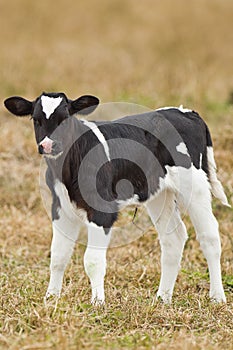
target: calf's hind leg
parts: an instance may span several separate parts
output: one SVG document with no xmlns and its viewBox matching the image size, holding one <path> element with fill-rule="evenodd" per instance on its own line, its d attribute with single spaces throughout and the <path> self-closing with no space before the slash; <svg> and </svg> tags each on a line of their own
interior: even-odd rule
<svg viewBox="0 0 233 350">
<path fill-rule="evenodd" d="M 189 213 L 190 217 L 195 229 L 197 237 L 200 243 L 201 248 L 205 257 L 207 261 L 209 271 L 210 279 L 210 297 L 213 301 L 220 302 L 226 302 L 226 300 L 222 284 L 221 273 L 221 266 L 220 262 L 221 252 L 221 246 L 218 225 L 218 223 L 212 211 L 211 202 L 211 195 L 209 190 L 209 186 L 206 179 L 206 185 L 195 189 L 195 185 L 193 188 L 193 192 L 191 202 L 188 208 Z"/>
<path fill-rule="evenodd" d="M 166 303 L 170 303 L 172 298 L 173 291 L 178 272 L 179 270 L 184 246 L 187 239 L 187 233 L 186 228 L 180 216 L 180 214 L 176 204 L 174 193 L 165 189 L 158 197 L 147 203 L 148 212 L 158 233 L 161 247 L 161 277 L 157 297 L 160 297 Z"/>
</svg>

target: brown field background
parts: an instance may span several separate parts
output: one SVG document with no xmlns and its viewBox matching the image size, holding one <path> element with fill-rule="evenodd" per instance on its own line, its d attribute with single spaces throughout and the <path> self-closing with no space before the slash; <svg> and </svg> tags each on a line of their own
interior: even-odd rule
<svg viewBox="0 0 233 350">
<path fill-rule="evenodd" d="M 6 113 L 2 101 L 13 94 L 33 99 L 43 91 L 64 91 L 71 99 L 87 93 L 96 95 L 104 102 L 130 102 L 155 108 L 166 105 L 182 105 L 199 111 L 210 127 L 214 141 L 218 173 L 231 203 L 233 198 L 233 130 L 233 0 L 152 0 L 138 1 L 128 0 L 74 1 L 22 0 L 6 1 L 0 0 L 0 114 L 0 254 L 1 258 L 0 295 L 0 349 L 200 349 L 232 349 L 233 287 L 233 222 L 232 209 L 222 207 L 218 201 L 213 201 L 214 212 L 220 224 L 222 247 L 222 262 L 223 280 L 228 302 L 225 306 L 210 304 L 208 298 L 209 281 L 207 267 L 189 220 L 185 219 L 189 234 L 181 269 L 174 292 L 173 305 L 165 306 L 155 300 L 160 274 L 160 253 L 157 235 L 144 211 L 140 213 L 137 222 L 145 231 L 141 238 L 130 245 L 108 250 L 108 272 L 106 278 L 106 306 L 102 309 L 95 309 L 89 305 L 90 289 L 87 278 L 84 273 L 82 261 L 84 246 L 78 244 L 65 276 L 62 296 L 56 307 L 52 304 L 46 307 L 42 304 L 49 277 L 49 247 L 51 239 L 51 225 L 41 201 L 39 186 L 40 157 L 37 153 L 31 122 L 26 118 L 15 118 Z M 131 209 L 121 218 L 127 234 L 134 231 Z"/>
</svg>

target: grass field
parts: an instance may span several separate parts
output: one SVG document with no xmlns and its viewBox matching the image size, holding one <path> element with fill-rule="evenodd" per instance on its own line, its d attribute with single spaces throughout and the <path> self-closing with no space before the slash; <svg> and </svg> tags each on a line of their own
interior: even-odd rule
<svg viewBox="0 0 233 350">
<path fill-rule="evenodd" d="M 136 103 L 155 108 L 165 105 L 181 104 L 199 111 L 210 127 L 213 136 L 218 173 L 231 203 L 233 198 L 233 86 L 232 73 L 233 51 L 233 2 L 229 0 L 184 0 L 168 1 L 148 0 L 137 2 L 132 0 L 70 1 L 59 0 L 55 2 L 23 0 L 7 1 L 0 0 L 0 21 L 1 25 L 0 48 L 0 100 L 0 254 L 1 258 L 0 283 L 0 349 L 189 349 L 233 349 L 233 219 L 232 210 L 224 207 L 214 200 L 213 208 L 220 225 L 222 245 L 222 267 L 224 287 L 228 301 L 226 305 L 210 304 L 208 298 L 209 279 L 207 267 L 189 220 L 185 218 L 189 236 L 176 286 L 172 306 L 165 306 L 155 300 L 160 274 L 160 251 L 157 235 L 144 211 L 139 214 L 139 224 L 145 231 L 140 238 L 129 245 L 108 250 L 108 270 L 106 278 L 106 307 L 96 308 L 89 305 L 90 287 L 83 270 L 84 245 L 78 243 L 65 277 L 62 296 L 56 307 L 52 304 L 45 307 L 43 301 L 49 278 L 49 253 L 51 237 L 51 225 L 41 201 L 39 182 L 40 159 L 35 145 L 32 124 L 28 119 L 13 118 L 3 109 L 2 99 L 14 94 L 32 98 L 44 91 L 64 91 L 71 98 L 88 93 L 99 96 L 102 102 L 119 101 Z M 130 223 L 132 210 L 125 214 L 125 231 L 135 230 Z"/>
</svg>

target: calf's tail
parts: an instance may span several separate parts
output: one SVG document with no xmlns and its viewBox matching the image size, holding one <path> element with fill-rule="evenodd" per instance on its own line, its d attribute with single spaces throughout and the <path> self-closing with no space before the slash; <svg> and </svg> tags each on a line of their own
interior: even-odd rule
<svg viewBox="0 0 233 350">
<path fill-rule="evenodd" d="M 208 175 L 211 187 L 211 191 L 213 195 L 221 201 L 223 205 L 230 207 L 231 207 L 229 203 L 225 193 L 222 185 L 220 181 L 218 180 L 216 172 L 216 165 L 215 161 L 214 156 L 213 146 L 210 133 L 208 128 L 206 125 L 207 150 L 207 157 L 208 171 Z"/>
</svg>

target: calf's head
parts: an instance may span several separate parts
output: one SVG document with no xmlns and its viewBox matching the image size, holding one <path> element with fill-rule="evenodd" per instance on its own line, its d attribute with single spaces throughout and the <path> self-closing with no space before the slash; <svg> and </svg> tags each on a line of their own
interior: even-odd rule
<svg viewBox="0 0 233 350">
<path fill-rule="evenodd" d="M 39 153 L 49 156 L 56 156 L 62 152 L 62 144 L 61 140 L 54 140 L 52 136 L 57 128 L 70 117 L 75 114 L 86 115 L 94 111 L 99 103 L 98 98 L 89 95 L 85 95 L 73 100 L 68 99 L 64 93 L 47 93 L 43 92 L 40 96 L 33 101 L 30 101 L 18 96 L 10 97 L 4 101 L 5 107 L 12 113 L 17 116 L 22 116 L 31 115 L 32 119 L 33 119 L 35 135 Z M 66 135 L 62 136 L 66 138 Z"/>
</svg>

